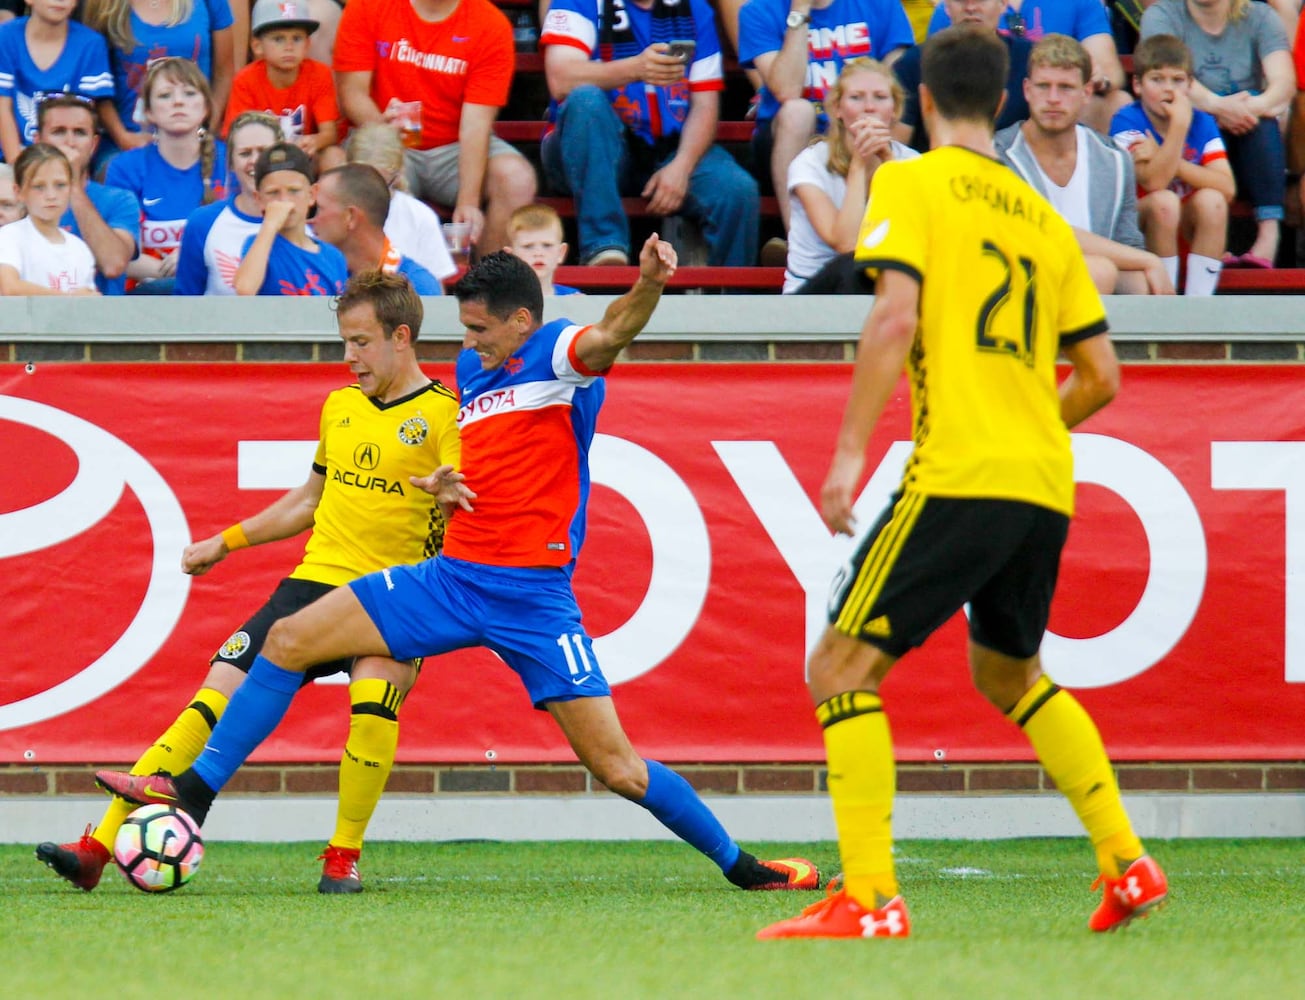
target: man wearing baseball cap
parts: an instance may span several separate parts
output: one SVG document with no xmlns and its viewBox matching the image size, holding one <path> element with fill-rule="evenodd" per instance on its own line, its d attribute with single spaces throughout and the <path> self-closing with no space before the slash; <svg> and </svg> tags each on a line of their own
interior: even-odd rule
<svg viewBox="0 0 1305 1000">
<path fill-rule="evenodd" d="M 269 146 L 260 155 L 254 171 L 258 200 L 263 210 L 263 218 L 257 233 L 248 239 L 242 248 L 242 258 L 235 277 L 234 286 L 238 295 L 339 295 L 347 279 L 347 264 L 342 252 L 318 239 L 307 230 L 308 215 L 314 203 L 315 174 L 310 157 L 296 145 L 282 142 Z"/>
<path fill-rule="evenodd" d="M 320 25 L 312 16 L 306 0 L 256 0 L 251 13 L 251 47 L 256 59 L 235 77 L 223 127 L 224 135 L 235 116 L 245 111 L 264 111 L 279 117 L 287 141 L 293 143 L 314 159 L 337 142 L 339 112 L 332 73 L 328 66 L 307 57 L 310 36 Z M 335 162 L 343 162 L 343 155 L 338 152 Z"/>
</svg>

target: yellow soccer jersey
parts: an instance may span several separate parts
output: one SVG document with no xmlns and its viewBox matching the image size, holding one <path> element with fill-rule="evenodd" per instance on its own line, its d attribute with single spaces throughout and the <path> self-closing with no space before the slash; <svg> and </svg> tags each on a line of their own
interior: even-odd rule
<svg viewBox="0 0 1305 1000">
<path fill-rule="evenodd" d="M 876 173 L 855 256 L 873 277 L 886 268 L 905 272 L 921 281 L 918 330 L 908 360 L 912 401 L 914 449 L 903 479 L 903 489 L 928 495 L 1020 500 L 1072 514 L 1074 491 L 1069 435 L 1060 414 L 1055 364 L 1059 346 L 1106 332 L 1105 312 L 1071 230 L 1054 208 L 1011 170 L 993 159 L 960 147 L 943 147 L 914 160 L 884 164 Z"/>
<path fill-rule="evenodd" d="M 366 397 L 356 385 L 333 391 L 321 410 L 318 450 L 312 468 L 326 479 L 304 558 L 291 576 L 338 586 L 391 565 L 414 563 L 437 554 L 442 539 L 444 522 L 432 497 L 409 483 L 409 475 L 426 475 L 441 464 L 460 465 L 460 446 L 456 419 L 459 406 L 454 393 L 438 381 L 387 405 Z"/>
</svg>

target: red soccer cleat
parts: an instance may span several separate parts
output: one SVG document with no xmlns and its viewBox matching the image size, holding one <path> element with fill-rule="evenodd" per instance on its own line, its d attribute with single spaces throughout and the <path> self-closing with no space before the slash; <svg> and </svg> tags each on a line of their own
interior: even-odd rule
<svg viewBox="0 0 1305 1000">
<path fill-rule="evenodd" d="M 881 908 L 872 910 L 867 909 L 847 894 L 845 890 L 830 893 L 821 901 L 805 908 L 799 916 L 781 921 L 762 929 L 756 936 L 759 940 L 786 938 L 904 938 L 910 935 L 910 922 L 908 912 L 902 896 L 896 896 Z"/>
<path fill-rule="evenodd" d="M 323 861 L 323 872 L 318 885 L 319 894 L 344 894 L 359 893 L 364 891 L 357 863 L 360 857 L 360 850 L 341 848 L 328 844 L 324 852 L 318 859 Z"/>
<path fill-rule="evenodd" d="M 89 824 L 78 842 L 61 844 L 46 841 L 36 847 L 35 856 L 62 877 L 80 889 L 91 891 L 98 885 L 104 868 L 111 859 L 111 852 L 91 835 L 93 827 Z"/>
<path fill-rule="evenodd" d="M 1104 883 L 1103 900 L 1089 919 L 1089 928 L 1095 932 L 1114 931 L 1135 919 L 1145 917 L 1154 909 L 1163 904 L 1167 896 L 1167 878 L 1155 861 L 1148 856 L 1144 855 L 1131 864 L 1119 879 L 1110 879 L 1100 875 L 1092 884 L 1093 890 Z"/>
<path fill-rule="evenodd" d="M 129 802 L 141 805 L 158 803 L 173 806 L 178 806 L 179 797 L 172 777 L 166 774 L 136 775 L 117 771 L 103 770 L 96 772 L 95 779 L 97 785 L 108 793 L 122 798 Z"/>
</svg>

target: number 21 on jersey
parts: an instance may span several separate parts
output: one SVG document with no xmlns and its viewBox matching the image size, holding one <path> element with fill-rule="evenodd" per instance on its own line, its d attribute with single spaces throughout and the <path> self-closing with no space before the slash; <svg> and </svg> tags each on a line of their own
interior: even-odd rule
<svg viewBox="0 0 1305 1000">
<path fill-rule="evenodd" d="M 1029 257 L 1017 256 L 1013 262 L 1004 250 L 989 239 L 982 243 L 982 255 L 1000 265 L 998 281 L 982 304 L 976 320 L 975 339 L 978 351 L 1011 354 L 1032 369 L 1035 362 L 1035 337 L 1037 318 L 1037 270 L 1035 262 Z"/>
</svg>

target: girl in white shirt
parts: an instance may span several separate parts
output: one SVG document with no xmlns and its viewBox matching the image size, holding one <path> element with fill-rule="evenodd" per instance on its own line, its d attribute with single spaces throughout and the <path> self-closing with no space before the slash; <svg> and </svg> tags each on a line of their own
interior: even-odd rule
<svg viewBox="0 0 1305 1000">
<path fill-rule="evenodd" d="M 0 228 L 0 294 L 9 296 L 30 295 L 99 295 L 95 285 L 95 263 L 93 253 L 84 241 L 60 228 L 59 222 L 69 205 L 73 180 L 72 168 L 64 154 L 52 145 L 37 142 L 23 150 L 13 165 L 20 198 L 27 210 L 27 217 Z"/>
<path fill-rule="evenodd" d="M 902 109 L 904 93 L 889 69 L 875 59 L 859 58 L 846 62 L 827 96 L 828 134 L 815 140 L 790 163 L 787 184 L 792 196 L 784 293 L 794 292 L 836 255 L 853 251 L 866 206 L 874 173 L 884 161 L 916 157 L 920 154 L 891 138 L 890 129 Z"/>
</svg>

